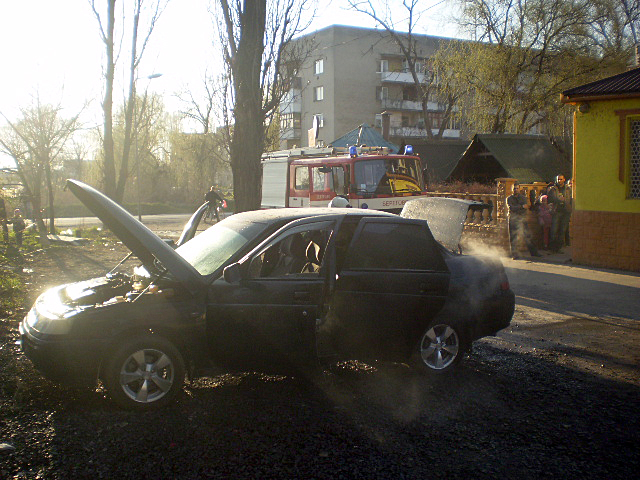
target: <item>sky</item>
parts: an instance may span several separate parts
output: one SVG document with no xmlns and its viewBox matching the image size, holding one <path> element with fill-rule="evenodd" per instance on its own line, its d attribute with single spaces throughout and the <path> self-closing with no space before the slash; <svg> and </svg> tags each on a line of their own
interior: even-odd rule
<svg viewBox="0 0 640 480">
<path fill-rule="evenodd" d="M 102 61 L 104 57 L 104 47 L 100 37 L 98 23 L 91 9 L 89 0 L 0 0 L 0 60 L 2 67 L 0 78 L 0 126 L 5 124 L 4 116 L 10 120 L 19 118 L 20 108 L 32 105 L 37 97 L 43 103 L 63 106 L 63 115 L 70 117 L 83 110 L 82 119 L 87 128 L 101 123 L 101 106 L 104 84 Z M 201 84 L 206 70 L 211 72 L 218 64 L 219 53 L 212 41 L 215 37 L 212 16 L 207 9 L 212 0 L 170 0 L 153 33 L 139 70 L 138 91 L 145 89 L 164 96 L 167 111 L 177 111 L 180 105 L 174 94 L 182 90 Z M 309 32 L 335 24 L 349 24 L 373 28 L 376 24 L 367 16 L 346 10 L 347 0 L 319 0 L 320 6 Z M 423 0 L 420 10 L 427 10 L 423 16 L 424 22 L 414 31 L 438 36 L 456 36 L 456 30 L 447 19 L 453 0 Z M 116 97 L 122 98 L 125 72 L 121 69 L 116 81 Z M 105 0 L 96 0 L 96 5 L 106 11 Z M 401 8 L 402 0 L 388 0 Z M 154 74 L 163 74 L 152 80 L 144 78 Z M 119 62 L 127 62 L 124 53 Z M 121 0 L 115 5 L 124 5 Z"/>
</svg>

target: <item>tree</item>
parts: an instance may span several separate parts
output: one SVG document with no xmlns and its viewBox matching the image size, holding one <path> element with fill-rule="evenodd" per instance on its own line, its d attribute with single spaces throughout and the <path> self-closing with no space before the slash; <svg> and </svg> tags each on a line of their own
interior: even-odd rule
<svg viewBox="0 0 640 480">
<path fill-rule="evenodd" d="M 461 41 L 450 45 L 449 50 L 440 57 L 440 72 L 453 78 L 460 100 L 460 109 L 466 121 L 475 131 L 500 133 L 504 132 L 525 133 L 541 128 L 551 134 L 567 134 L 566 109 L 562 109 L 557 99 L 562 90 L 585 81 L 593 80 L 595 76 L 606 76 L 624 67 L 629 52 L 619 51 L 605 55 L 603 50 L 598 50 L 590 39 L 594 35 L 593 24 L 603 16 L 590 0 L 465 0 L 462 4 L 462 14 L 458 22 L 477 42 Z"/>
<path fill-rule="evenodd" d="M 225 83 L 225 77 L 214 77 L 206 73 L 199 88 L 187 88 L 177 96 L 182 101 L 181 118 L 195 124 L 197 132 L 191 133 L 182 133 L 177 129 L 171 133 L 171 145 L 172 163 L 180 157 L 180 165 L 172 165 L 175 177 L 184 194 L 181 200 L 191 203 L 202 199 L 203 192 L 208 189 L 218 176 L 221 170 L 228 170 L 229 158 L 228 129 L 223 128 L 216 130 L 214 120 L 218 118 L 226 118 L 224 109 L 223 94 Z"/>
<path fill-rule="evenodd" d="M 448 80 L 447 76 L 439 77 L 433 74 L 429 64 L 429 60 L 419 55 L 420 45 L 414 34 L 415 28 L 419 23 L 422 14 L 426 10 L 418 11 L 418 6 L 423 4 L 418 0 L 403 0 L 401 13 L 398 12 L 397 1 L 391 5 L 389 1 L 376 3 L 372 0 L 348 0 L 350 7 L 354 10 L 369 16 L 384 29 L 386 36 L 390 37 L 400 50 L 404 58 L 406 67 L 411 75 L 422 106 L 422 115 L 428 138 L 434 138 L 433 127 L 437 128 L 438 132 L 434 137 L 441 138 L 451 117 L 456 98 L 456 91 L 444 83 L 440 84 L 436 79 Z M 438 125 L 433 125 L 431 113 L 435 111 L 429 109 L 429 101 L 433 98 L 446 106 Z M 407 33 L 397 31 L 394 17 L 404 16 L 403 20 L 407 22 Z"/>
<path fill-rule="evenodd" d="M 236 211 L 245 211 L 259 208 L 261 199 L 261 184 L 262 174 L 260 160 L 264 150 L 266 131 L 269 121 L 277 109 L 284 94 L 290 89 L 292 80 L 308 54 L 308 45 L 303 42 L 292 42 L 293 37 L 305 30 L 308 24 L 303 24 L 301 19 L 306 9 L 310 8 L 312 0 L 271 0 L 237 1 L 219 0 L 218 21 L 222 48 L 227 69 L 227 86 L 222 93 L 225 104 L 229 103 L 234 106 L 225 110 L 232 115 L 225 121 L 230 141 L 230 158 L 233 177 Z"/>
<path fill-rule="evenodd" d="M 42 105 L 37 97 L 35 104 L 28 108 L 21 109 L 21 118 L 14 122 L 4 117 L 7 122 L 8 126 L 0 137 L 0 145 L 3 151 L 12 157 L 16 163 L 17 170 L 25 189 L 26 195 L 30 199 L 41 235 L 46 241 L 46 229 L 40 213 L 42 202 L 41 192 L 44 188 L 48 194 L 50 229 L 51 233 L 55 233 L 54 189 L 53 185 L 52 170 L 71 137 L 79 128 L 78 114 L 69 118 L 62 118 L 62 106 Z"/>
<path fill-rule="evenodd" d="M 99 25 L 101 37 L 106 49 L 105 88 L 105 95 L 103 103 L 104 121 L 103 140 L 103 174 L 104 190 L 107 195 L 118 202 L 122 202 L 127 181 L 129 177 L 129 155 L 132 147 L 133 111 L 136 95 L 136 81 L 141 60 L 155 26 L 166 6 L 168 0 L 152 0 L 146 9 L 144 0 L 132 0 L 131 46 L 128 70 L 128 90 L 125 113 L 125 138 L 123 143 L 121 161 L 117 176 L 113 134 L 113 93 L 115 73 L 117 58 L 114 54 L 115 40 L 114 34 L 116 25 L 115 16 L 115 8 L 116 0 L 106 0 L 107 6 L 106 25 L 103 25 L 102 16 L 98 11 L 95 0 L 88 0 Z M 144 10 L 151 12 L 146 23 L 146 32 L 139 38 L 141 15 Z M 123 3 L 122 25 L 125 24 L 126 17 Z"/>
</svg>

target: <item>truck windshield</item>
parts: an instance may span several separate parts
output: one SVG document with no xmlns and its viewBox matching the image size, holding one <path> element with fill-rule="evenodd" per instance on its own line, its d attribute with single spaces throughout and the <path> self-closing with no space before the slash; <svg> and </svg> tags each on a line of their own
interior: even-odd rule
<svg viewBox="0 0 640 480">
<path fill-rule="evenodd" d="M 372 194 L 391 195 L 407 193 L 421 192 L 423 188 L 418 159 L 407 157 L 394 157 L 390 158 L 366 159 L 357 161 L 354 166 L 355 182 L 355 187 L 357 194 Z"/>
</svg>

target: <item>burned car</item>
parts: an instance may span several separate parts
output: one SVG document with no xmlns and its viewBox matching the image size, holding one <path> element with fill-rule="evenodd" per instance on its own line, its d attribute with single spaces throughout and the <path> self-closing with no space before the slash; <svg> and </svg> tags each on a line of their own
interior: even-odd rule
<svg viewBox="0 0 640 480">
<path fill-rule="evenodd" d="M 175 250 L 114 202 L 88 185 L 69 179 L 68 188 L 104 222 L 142 262 L 132 274 L 111 273 L 96 279 L 54 287 L 41 295 L 20 325 L 22 349 L 40 371 L 54 381 L 91 386 L 100 378 L 114 402 L 126 408 L 143 409 L 165 405 L 182 387 L 186 373 L 197 374 L 207 364 L 230 370 L 272 371 L 283 368 L 299 370 L 346 359 L 374 360 L 409 363 L 424 372 L 441 373 L 452 370 L 475 339 L 495 333 L 509 324 L 514 310 L 514 297 L 500 261 L 462 255 L 435 239 L 427 221 L 420 218 L 424 210 L 422 203 L 400 216 L 372 210 L 315 208 L 259 210 L 232 215 L 194 237 L 193 230 L 202 209 L 190 221 L 180 241 L 193 237 Z M 444 210 L 441 226 L 452 224 L 451 211 L 467 211 L 469 205 L 460 204 Z"/>
</svg>

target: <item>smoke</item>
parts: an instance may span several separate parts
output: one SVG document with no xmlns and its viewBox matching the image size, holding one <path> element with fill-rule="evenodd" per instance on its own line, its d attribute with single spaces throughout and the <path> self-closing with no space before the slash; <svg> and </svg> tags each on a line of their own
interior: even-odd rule
<svg viewBox="0 0 640 480">
<path fill-rule="evenodd" d="M 496 260 L 500 260 L 508 256 L 508 252 L 504 248 L 484 242 L 476 238 L 468 238 L 461 241 L 463 253 L 476 256 L 491 257 Z"/>
</svg>

